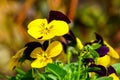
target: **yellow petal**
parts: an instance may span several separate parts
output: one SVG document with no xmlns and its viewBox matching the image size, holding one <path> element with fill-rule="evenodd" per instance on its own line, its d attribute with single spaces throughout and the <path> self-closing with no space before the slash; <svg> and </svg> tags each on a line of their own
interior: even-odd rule
<svg viewBox="0 0 120 80">
<path fill-rule="evenodd" d="M 12 70 L 15 66 L 19 65 L 18 64 L 19 59 L 23 56 L 23 53 L 26 48 L 26 47 L 21 49 L 15 54 L 16 55 L 12 57 L 9 63 L 9 69 Z"/>
<path fill-rule="evenodd" d="M 52 59 L 50 58 L 38 57 L 40 58 L 38 58 L 31 63 L 31 67 L 34 68 L 40 68 L 45 67 L 48 63 L 52 63 Z"/>
<path fill-rule="evenodd" d="M 119 80 L 119 77 L 114 73 L 113 73 L 108 76 L 113 78 L 113 80 Z"/>
<path fill-rule="evenodd" d="M 38 47 L 36 48 L 31 52 L 30 57 L 33 58 L 37 58 L 42 56 L 42 52 L 43 54 L 44 52 L 41 47 Z"/>
<path fill-rule="evenodd" d="M 77 43 L 77 47 L 80 49 L 84 48 L 83 47 L 83 45 L 79 38 L 76 38 Z"/>
<path fill-rule="evenodd" d="M 63 21 L 58 20 L 54 20 L 50 22 L 48 26 L 48 27 L 50 30 L 50 34 L 54 34 L 56 36 L 61 36 L 67 33 L 68 33 L 69 29 L 69 27 L 67 23 Z"/>
<path fill-rule="evenodd" d="M 48 23 L 46 19 L 38 19 L 31 21 L 28 25 L 28 33 L 33 37 L 37 39 L 43 36 L 44 34 L 42 32 L 45 28 L 46 30 L 46 28 L 48 25 Z"/>
<path fill-rule="evenodd" d="M 110 56 L 106 55 L 102 57 L 99 57 L 98 60 L 98 64 L 103 65 L 105 67 L 107 67 L 110 63 L 111 62 L 110 59 L 111 61 Z"/>
<path fill-rule="evenodd" d="M 104 44 L 108 46 L 106 47 L 109 47 L 109 50 L 108 55 L 109 55 L 114 58 L 117 59 L 119 59 L 119 55 L 109 44 L 105 41 L 104 40 Z"/>
<path fill-rule="evenodd" d="M 62 50 L 63 50 L 62 45 L 59 41 L 55 41 L 50 44 L 45 52 L 46 52 L 48 57 L 54 57 L 60 54 Z"/>
</svg>

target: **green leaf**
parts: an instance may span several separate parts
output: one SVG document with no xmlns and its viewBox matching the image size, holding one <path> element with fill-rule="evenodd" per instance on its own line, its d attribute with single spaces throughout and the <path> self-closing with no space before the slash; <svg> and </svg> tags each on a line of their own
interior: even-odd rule
<svg viewBox="0 0 120 80">
<path fill-rule="evenodd" d="M 120 75 L 120 63 L 117 63 L 112 65 L 118 75 Z"/>
<path fill-rule="evenodd" d="M 64 78 L 64 76 L 68 73 L 66 71 L 59 66 L 54 64 L 49 63 L 46 68 L 54 74 L 57 75 L 57 76 L 60 80 Z"/>
<path fill-rule="evenodd" d="M 92 46 L 93 49 L 97 49 L 102 45 L 98 43 L 94 44 Z"/>
<path fill-rule="evenodd" d="M 106 77 L 102 77 L 95 79 L 98 80 L 114 80 L 112 79 L 114 78 L 110 77 L 104 76 Z"/>
<path fill-rule="evenodd" d="M 91 49 L 90 51 L 91 55 L 95 58 L 100 56 L 99 55 L 95 50 Z"/>
<path fill-rule="evenodd" d="M 100 68 L 96 67 L 91 67 L 93 68 L 90 67 L 85 70 L 87 72 L 91 72 L 101 70 Z"/>
</svg>

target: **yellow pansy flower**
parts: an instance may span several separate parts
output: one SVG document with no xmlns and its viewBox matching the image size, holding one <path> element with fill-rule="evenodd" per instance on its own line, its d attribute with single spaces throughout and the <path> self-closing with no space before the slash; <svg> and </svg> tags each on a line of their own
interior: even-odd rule
<svg viewBox="0 0 120 80">
<path fill-rule="evenodd" d="M 114 73 L 113 73 L 108 76 L 113 78 L 113 80 L 119 80 L 119 77 Z"/>
<path fill-rule="evenodd" d="M 23 53 L 26 48 L 25 46 L 24 48 L 20 49 L 11 59 L 9 65 L 9 69 L 11 70 L 15 68 L 18 64 L 19 60 L 23 55 Z"/>
<path fill-rule="evenodd" d="M 109 55 L 114 58 L 117 59 L 119 59 L 119 54 L 108 44 L 105 40 L 104 43 L 108 48 L 109 46 L 109 51 L 107 55 Z"/>
<path fill-rule="evenodd" d="M 64 21 L 58 20 L 52 20 L 49 24 L 47 20 L 48 19 L 37 19 L 35 20 L 34 20 L 28 24 L 28 33 L 33 37 L 36 39 L 47 40 L 52 38 L 56 36 L 61 36 L 67 33 L 68 33 L 69 29 L 69 28 L 68 24 Z"/>
<path fill-rule="evenodd" d="M 59 41 L 55 41 L 51 43 L 45 51 L 43 51 L 41 47 L 37 47 L 37 48 L 33 50 L 30 56 L 33 58 L 37 58 L 31 63 L 31 67 L 34 68 L 41 68 L 45 66 L 49 63 L 52 63 L 52 58 L 55 57 L 60 54 L 62 50 L 63 50 L 62 45 Z"/>
</svg>

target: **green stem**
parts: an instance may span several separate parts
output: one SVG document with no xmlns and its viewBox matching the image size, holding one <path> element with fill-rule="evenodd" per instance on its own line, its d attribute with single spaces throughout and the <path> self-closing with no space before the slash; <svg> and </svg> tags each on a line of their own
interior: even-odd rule
<svg viewBox="0 0 120 80">
<path fill-rule="evenodd" d="M 80 56 L 78 58 L 78 71 L 77 80 L 80 80 L 81 70 L 82 61 L 81 63 L 82 58 L 81 55 L 83 53 L 80 53 Z"/>
<path fill-rule="evenodd" d="M 35 78 L 35 70 L 36 69 L 32 68 L 32 77 Z"/>
<path fill-rule="evenodd" d="M 67 63 L 70 64 L 71 60 L 71 52 L 68 52 L 67 55 Z"/>
<path fill-rule="evenodd" d="M 32 74 L 35 80 L 42 80 L 40 79 L 45 80 L 46 80 L 44 75 L 41 74 L 37 68 L 36 68 L 32 70 Z"/>
<path fill-rule="evenodd" d="M 37 73 L 38 73 L 36 68 L 33 68 L 32 71 L 32 75 L 35 80 L 39 80 Z"/>
<path fill-rule="evenodd" d="M 70 64 L 71 60 L 72 52 L 71 54 L 70 48 L 67 48 L 67 63 Z"/>
<path fill-rule="evenodd" d="M 42 80 L 46 80 L 44 75 L 41 74 L 38 70 L 37 68 L 36 71 L 36 72 L 39 77 L 39 80 L 41 77 Z"/>
</svg>

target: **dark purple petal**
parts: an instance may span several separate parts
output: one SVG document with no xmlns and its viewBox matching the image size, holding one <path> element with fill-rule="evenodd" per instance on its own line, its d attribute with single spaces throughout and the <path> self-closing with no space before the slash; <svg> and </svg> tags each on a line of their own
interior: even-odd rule
<svg viewBox="0 0 120 80">
<path fill-rule="evenodd" d="M 61 20 L 66 22 L 69 23 L 71 22 L 68 17 L 61 12 L 59 11 L 50 11 L 49 16 L 48 22 L 51 22 L 53 20 Z"/>
<path fill-rule="evenodd" d="M 109 51 L 109 48 L 106 46 L 102 46 L 96 50 L 99 54 L 100 57 L 102 57 L 106 55 Z"/>
<path fill-rule="evenodd" d="M 103 39 L 99 34 L 95 33 L 96 39 L 96 41 L 103 45 Z"/>
<path fill-rule="evenodd" d="M 94 59 L 92 58 L 85 58 L 84 61 L 87 62 L 94 62 Z"/>
<path fill-rule="evenodd" d="M 42 47 L 44 51 L 46 50 L 49 44 L 49 41 L 46 41 L 44 42 Z"/>
<path fill-rule="evenodd" d="M 106 72 L 107 72 L 105 67 L 101 65 L 91 64 L 90 67 L 95 67 L 101 69 L 99 70 L 95 70 L 91 71 L 94 72 L 98 74 L 100 75 L 98 76 L 106 76 Z"/>
<path fill-rule="evenodd" d="M 113 74 L 111 73 L 116 73 L 115 69 L 111 66 L 109 66 L 108 69 L 108 75 Z"/>
<path fill-rule="evenodd" d="M 67 40 L 70 40 L 71 42 L 72 38 L 69 34 L 65 34 L 65 35 L 62 36 Z"/>
<path fill-rule="evenodd" d="M 63 48 L 63 49 L 65 52 L 66 54 L 67 49 L 67 45 L 69 44 L 62 42 L 61 41 Z"/>
<path fill-rule="evenodd" d="M 73 39 L 77 38 L 75 36 L 71 30 L 69 30 L 69 33 Z"/>
<path fill-rule="evenodd" d="M 67 41 L 71 41 L 72 44 L 76 44 L 77 42 L 76 43 L 76 38 L 74 34 L 73 34 L 71 30 L 70 30 L 68 34 L 63 35 L 63 36 Z"/>
<path fill-rule="evenodd" d="M 38 42 L 30 42 L 26 44 L 25 47 L 32 47 L 30 48 L 34 47 L 32 48 L 37 47 L 41 47 L 42 45 Z"/>
</svg>

